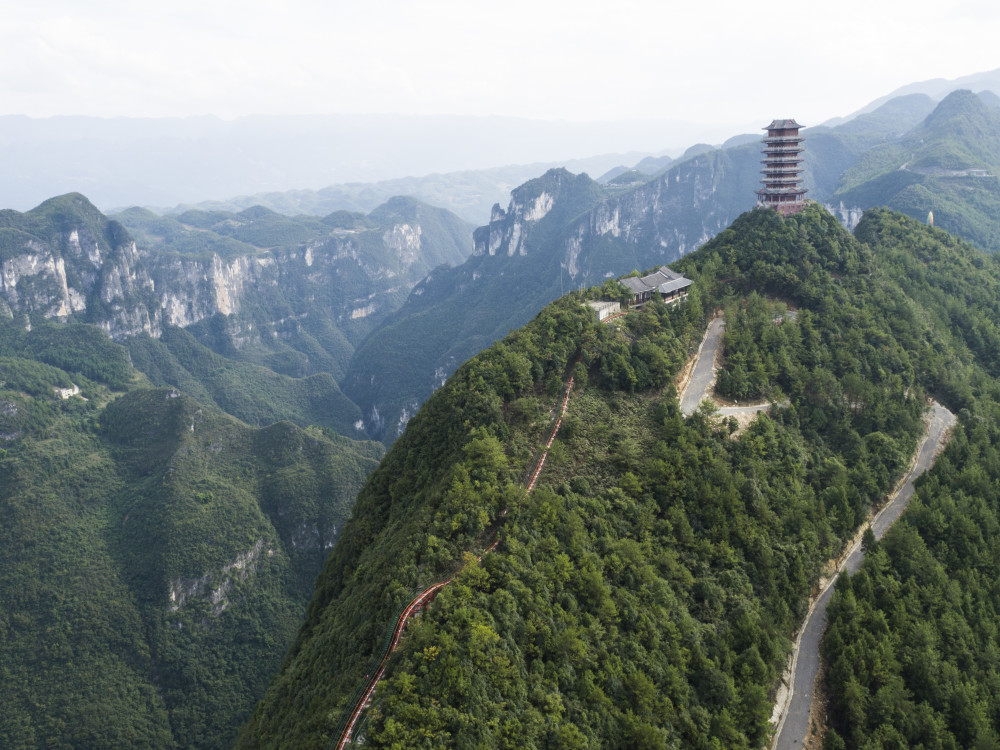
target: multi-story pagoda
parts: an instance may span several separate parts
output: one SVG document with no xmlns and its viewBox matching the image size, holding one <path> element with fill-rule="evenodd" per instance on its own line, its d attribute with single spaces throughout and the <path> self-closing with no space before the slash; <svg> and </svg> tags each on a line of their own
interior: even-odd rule
<svg viewBox="0 0 1000 750">
<path fill-rule="evenodd" d="M 762 188 L 756 191 L 759 206 L 771 207 L 785 215 L 796 213 L 802 209 L 806 190 L 801 187 L 802 138 L 799 134 L 800 125 L 793 119 L 775 120 L 765 128 L 768 132 L 762 140 L 763 150 Z"/>
</svg>

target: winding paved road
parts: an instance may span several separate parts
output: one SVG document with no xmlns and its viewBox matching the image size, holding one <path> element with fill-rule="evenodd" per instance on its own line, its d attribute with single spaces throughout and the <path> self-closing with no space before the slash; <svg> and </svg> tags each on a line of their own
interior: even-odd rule
<svg viewBox="0 0 1000 750">
<path fill-rule="evenodd" d="M 850 550 L 845 560 L 809 612 L 793 650 L 793 677 L 790 702 L 778 725 L 773 746 L 774 750 L 791 750 L 804 747 L 810 729 L 810 711 L 815 680 L 819 666 L 819 646 L 826 625 L 827 609 L 837 577 L 844 571 L 855 573 L 860 567 L 864 554 L 859 541 Z M 877 540 L 881 539 L 885 533 L 900 516 L 914 495 L 914 480 L 932 466 L 938 449 L 942 446 L 948 429 L 955 423 L 955 416 L 938 402 L 933 402 L 932 415 L 925 438 L 919 448 L 915 462 L 904 482 L 870 524 Z"/>
<path fill-rule="evenodd" d="M 714 365 L 724 329 L 724 318 L 720 316 L 710 322 L 703 340 L 699 348 L 695 365 L 690 379 L 686 387 L 680 396 L 680 408 L 683 415 L 687 417 L 694 413 L 703 399 L 708 398 L 715 381 L 715 369 Z"/>
<path fill-rule="evenodd" d="M 698 351 L 690 380 L 679 396 L 680 408 L 683 415 L 687 417 L 694 413 L 704 399 L 711 398 L 716 378 L 715 362 L 721 346 L 721 339 L 724 332 L 724 318 L 720 316 L 710 322 Z M 718 408 L 717 415 L 726 416 L 766 411 L 771 407 L 770 403 L 742 406 L 724 406 Z"/>
</svg>

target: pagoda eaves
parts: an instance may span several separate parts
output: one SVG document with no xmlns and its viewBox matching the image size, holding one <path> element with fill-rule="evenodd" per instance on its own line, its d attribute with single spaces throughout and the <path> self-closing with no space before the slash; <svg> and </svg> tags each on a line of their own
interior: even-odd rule
<svg viewBox="0 0 1000 750">
<path fill-rule="evenodd" d="M 803 207 L 806 190 L 801 187 L 801 154 L 804 150 L 800 145 L 805 139 L 799 135 L 799 129 L 803 127 L 793 119 L 775 119 L 766 129 L 768 134 L 762 139 L 763 149 L 762 188 L 756 191 L 758 198 L 758 205 L 773 208 L 783 214 L 797 213 Z"/>
</svg>

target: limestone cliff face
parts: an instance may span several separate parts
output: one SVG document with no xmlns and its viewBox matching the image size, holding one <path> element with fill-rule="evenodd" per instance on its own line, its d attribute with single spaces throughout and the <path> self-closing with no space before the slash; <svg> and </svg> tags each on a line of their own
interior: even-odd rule
<svg viewBox="0 0 1000 750">
<path fill-rule="evenodd" d="M 288 300 L 295 300 L 294 308 L 301 308 L 303 303 L 319 305 L 337 322 L 350 321 L 394 310 L 399 305 L 393 294 L 408 291 L 419 278 L 411 278 L 410 270 L 419 260 L 422 227 L 418 224 L 397 224 L 381 232 L 384 249 L 395 256 L 390 264 L 368 252 L 352 237 L 336 236 L 295 249 L 274 250 L 224 259 L 214 254 L 208 259 L 194 259 L 148 253 L 145 259 L 156 286 L 154 319 L 166 325 L 187 327 L 218 314 L 239 318 L 248 308 L 273 312 L 266 330 L 260 330 L 261 320 L 257 315 L 257 328 L 250 322 L 230 321 L 230 332 L 237 346 L 267 336 L 278 337 L 283 326 L 297 315 L 287 316 Z"/>
<path fill-rule="evenodd" d="M 574 282 L 592 283 L 597 279 L 622 273 L 621 259 L 649 265 L 674 260 L 693 250 L 726 227 L 737 216 L 754 205 L 753 188 L 758 178 L 759 156 L 753 146 L 705 153 L 683 162 L 648 183 L 623 193 L 607 193 L 566 207 L 567 187 L 579 178 L 557 169 L 515 190 L 507 210 L 495 205 L 490 223 L 476 231 L 474 255 L 524 255 L 542 243 L 529 239 L 544 218 L 558 212 L 566 219 L 557 232 L 562 267 Z"/>
<path fill-rule="evenodd" d="M 149 254 L 146 260 L 156 281 L 158 292 L 156 296 L 156 315 L 166 325 L 187 327 L 217 313 L 228 315 L 238 313 L 242 308 L 246 295 L 279 284 L 279 276 L 276 258 L 272 255 L 253 257 L 244 256 L 225 260 L 214 254 L 207 260 L 185 258 L 174 256 L 159 257 Z"/>
<path fill-rule="evenodd" d="M 19 245 L 8 246 L 5 259 L 0 266 L 0 295 L 12 311 L 58 319 L 75 316 L 101 326 L 115 339 L 142 333 L 159 336 L 163 325 L 186 326 L 217 313 L 229 314 L 237 310 L 245 289 L 259 281 L 259 269 L 275 265 L 274 258 L 238 258 L 226 263 L 214 255 L 208 261 L 158 258 L 150 253 L 140 254 L 135 242 L 126 236 L 118 246 L 109 244 L 107 238 L 95 239 L 86 226 L 75 226 L 47 239 L 27 238 Z"/>
<path fill-rule="evenodd" d="M 136 243 L 125 236 L 117 247 L 113 247 L 110 255 L 103 264 L 98 253 L 86 257 L 99 276 L 89 296 L 99 298 L 103 307 L 103 314 L 94 316 L 94 322 L 106 329 L 112 337 L 118 338 L 143 332 L 159 334 L 159 317 L 155 310 L 151 311 L 149 303 L 154 293 L 154 283 L 137 250 Z M 84 307 L 73 312 L 87 313 L 86 298 L 83 299 Z"/>
<path fill-rule="evenodd" d="M 860 221 L 864 212 L 860 207 L 847 207 L 842 201 L 837 204 L 828 203 L 824 204 L 824 208 L 836 217 L 847 230 L 853 232 Z"/>
<path fill-rule="evenodd" d="M 489 225 L 478 229 L 474 235 L 474 256 L 504 254 L 509 255 L 526 255 L 525 237 L 532 226 L 547 216 L 566 188 L 576 177 L 566 170 L 558 169 L 549 172 L 541 178 L 527 182 L 514 190 L 508 208 L 504 211 L 499 204 L 494 204 Z"/>
<path fill-rule="evenodd" d="M 117 336 L 155 329 L 156 321 L 147 304 L 153 289 L 153 282 L 141 259 L 135 243 L 119 224 L 104 217 L 82 196 L 70 195 L 41 204 L 36 215 L 0 211 L 0 298 L 12 312 L 61 319 L 75 316 L 90 320 Z"/>
<path fill-rule="evenodd" d="M 9 313 L 58 319 L 77 318 L 100 326 L 116 339 L 144 333 L 158 338 L 165 326 L 189 327 L 217 315 L 227 316 L 229 340 L 236 348 L 264 337 L 279 338 L 298 320 L 311 314 L 331 318 L 334 325 L 389 314 L 433 265 L 461 261 L 460 239 L 441 231 L 440 219 L 425 231 L 421 209 L 404 200 L 389 204 L 380 223 L 356 228 L 311 226 L 311 236 L 270 249 L 245 241 L 246 253 L 170 252 L 147 240 L 139 246 L 122 224 L 104 216 L 81 195 L 73 194 L 50 200 L 30 212 L 0 211 L 0 306 Z M 453 236 L 462 233 L 449 226 Z"/>
<path fill-rule="evenodd" d="M 69 286 L 66 274 L 66 267 L 64 259 L 55 255 L 44 246 L 38 243 L 29 242 L 24 247 L 22 253 L 5 261 L 0 268 L 0 291 L 12 309 L 17 309 L 41 312 L 48 317 L 67 316 L 74 312 L 85 310 L 86 304 L 83 296 L 79 290 Z"/>
</svg>

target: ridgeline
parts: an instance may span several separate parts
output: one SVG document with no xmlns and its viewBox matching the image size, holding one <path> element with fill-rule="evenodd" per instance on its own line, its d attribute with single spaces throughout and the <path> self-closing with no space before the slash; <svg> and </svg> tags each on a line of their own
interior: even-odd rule
<svg viewBox="0 0 1000 750">
<path fill-rule="evenodd" d="M 278 676 L 241 735 L 239 747 L 324 747 L 398 610 L 414 590 L 459 568 L 508 506 L 496 552 L 465 568 L 403 637 L 361 733 L 372 747 L 761 747 L 769 740 L 772 694 L 821 565 L 835 555 L 904 473 L 923 429 L 921 421 L 931 394 L 962 417 L 956 432 L 964 432 L 1000 351 L 989 315 L 1000 273 L 995 261 L 945 234 L 886 211 L 870 211 L 853 237 L 818 206 L 812 205 L 785 220 L 770 211 L 751 211 L 677 266 L 697 281 L 686 303 L 671 307 L 656 303 L 603 327 L 580 302 L 601 290 L 570 294 L 548 306 L 530 323 L 465 364 L 421 409 L 369 479 L 318 583 L 306 621 Z M 727 397 L 768 398 L 778 404 L 744 429 L 705 406 L 686 419 L 679 412 L 673 380 L 696 347 L 709 317 L 719 306 L 726 310 L 725 358 L 718 386 Z M 518 505 L 519 477 L 530 464 L 571 371 L 577 385 L 537 489 Z"/>
</svg>

